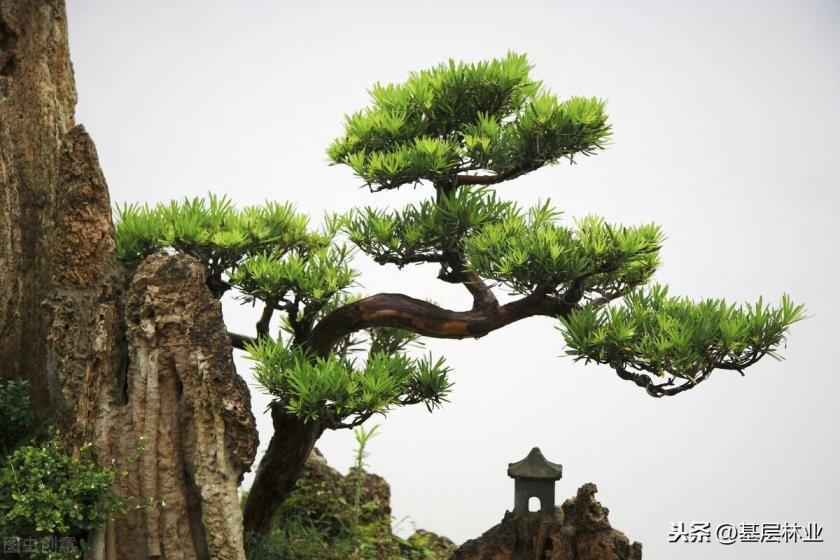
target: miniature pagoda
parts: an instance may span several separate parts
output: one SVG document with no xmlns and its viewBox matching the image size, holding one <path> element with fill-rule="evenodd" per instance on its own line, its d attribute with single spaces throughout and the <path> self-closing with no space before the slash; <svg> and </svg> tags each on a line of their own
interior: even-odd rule
<svg viewBox="0 0 840 560">
<path fill-rule="evenodd" d="M 507 471 L 508 475 L 515 480 L 515 495 L 514 512 L 529 512 L 529 498 L 536 497 L 540 502 L 540 513 L 553 513 L 555 503 L 555 484 L 562 476 L 562 465 L 548 462 L 538 448 L 534 447 L 526 457 L 520 461 L 514 463 L 510 463 Z"/>
</svg>

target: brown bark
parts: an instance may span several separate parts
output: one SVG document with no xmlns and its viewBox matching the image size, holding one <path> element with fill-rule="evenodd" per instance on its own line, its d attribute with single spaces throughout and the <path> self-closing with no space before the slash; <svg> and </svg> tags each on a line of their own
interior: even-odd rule
<svg viewBox="0 0 840 560">
<path fill-rule="evenodd" d="M 330 313 L 314 328 L 309 340 L 314 351 L 321 355 L 328 353 L 335 342 L 348 334 L 363 329 L 377 327 L 393 327 L 405 329 L 428 337 L 459 339 L 471 337 L 477 338 L 524 318 L 541 315 L 556 316 L 568 312 L 572 306 L 563 304 L 538 292 L 504 305 L 474 308 L 468 311 L 454 311 L 442 308 L 431 303 L 401 294 L 382 293 L 343 306 Z"/>
<path fill-rule="evenodd" d="M 271 407 L 274 432 L 267 449 L 259 464 L 254 482 L 249 493 L 243 513 L 245 533 L 267 534 L 273 526 L 279 507 L 292 491 L 317 440 L 325 429 L 319 422 L 304 422 L 284 411 L 282 405 L 275 404 Z"/>
<path fill-rule="evenodd" d="M 456 185 L 492 185 L 516 178 L 536 169 L 541 165 L 534 165 L 529 167 L 516 168 L 493 175 L 474 175 L 462 174 L 456 176 Z"/>
</svg>

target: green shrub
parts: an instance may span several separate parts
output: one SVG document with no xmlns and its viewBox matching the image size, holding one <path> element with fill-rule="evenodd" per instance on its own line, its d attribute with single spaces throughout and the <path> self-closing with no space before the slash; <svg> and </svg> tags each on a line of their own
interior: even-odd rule
<svg viewBox="0 0 840 560">
<path fill-rule="evenodd" d="M 266 536 L 246 535 L 246 553 L 248 560 L 447 560 L 453 551 L 443 542 L 448 540 L 420 531 L 407 541 L 393 534 L 387 486 L 381 479 L 364 471 L 368 442 L 377 432 L 377 426 L 370 429 L 357 428 L 355 432 L 357 443 L 354 466 L 344 477 L 321 460 L 309 461 L 293 492 L 280 506 L 274 529 Z"/>
<path fill-rule="evenodd" d="M 99 466 L 95 462 L 91 445 L 85 444 L 74 450 L 57 429 L 50 429 L 44 439 L 32 438 L 33 418 L 29 409 L 28 386 L 25 382 L 10 382 L 0 387 L 0 424 L 13 428 L 3 434 L 4 453 L 0 457 L 0 534 L 6 539 L 18 538 L 18 551 L 25 552 L 28 558 L 45 558 L 51 560 L 81 558 L 81 548 L 91 529 L 101 526 L 110 518 L 124 511 L 125 499 L 112 494 L 109 489 L 117 475 L 113 468 Z M 33 539 L 47 539 L 48 545 L 38 545 L 38 552 L 27 551 L 19 545 Z M 10 449 L 12 442 L 19 443 L 23 441 L 23 445 Z M 59 540 L 68 541 L 58 547 Z"/>
<path fill-rule="evenodd" d="M 17 380 L 4 381 L 0 380 L 0 420 L 3 428 L 0 432 L 0 454 L 5 455 L 25 438 L 31 430 L 34 423 L 34 416 L 30 406 L 29 393 L 29 386 L 27 381 Z"/>
</svg>

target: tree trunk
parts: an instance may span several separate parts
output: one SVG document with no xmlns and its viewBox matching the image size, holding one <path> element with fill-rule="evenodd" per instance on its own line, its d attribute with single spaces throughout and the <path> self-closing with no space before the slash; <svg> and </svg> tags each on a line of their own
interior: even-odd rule
<svg viewBox="0 0 840 560">
<path fill-rule="evenodd" d="M 100 462 L 108 465 L 113 458 L 121 475 L 114 489 L 145 506 L 94 532 L 92 559 L 127 560 L 152 558 L 245 560 L 237 486 L 253 461 L 257 440 L 247 387 L 235 371 L 220 305 L 206 287 L 202 265 L 187 255 L 152 255 L 130 279 L 116 259 L 110 201 L 93 142 L 83 128 L 74 124 L 75 90 L 68 49 L 65 9 L 62 0 L 0 0 L 0 368 L 0 376 L 30 380 L 33 406 L 39 418 L 60 425 L 71 442 L 92 441 Z M 141 437 L 147 442 L 142 453 L 136 449 Z"/>
<path fill-rule="evenodd" d="M 274 404 L 272 410 L 274 433 L 265 454 L 261 460 L 244 509 L 244 529 L 246 534 L 252 533 L 260 535 L 266 535 L 273 526 L 279 507 L 292 491 L 310 453 L 324 429 L 319 422 L 304 422 L 283 410 L 282 406 Z"/>
</svg>

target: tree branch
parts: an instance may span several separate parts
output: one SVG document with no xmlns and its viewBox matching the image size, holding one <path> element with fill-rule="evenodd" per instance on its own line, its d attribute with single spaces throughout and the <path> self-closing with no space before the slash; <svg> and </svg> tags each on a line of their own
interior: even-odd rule
<svg viewBox="0 0 840 560">
<path fill-rule="evenodd" d="M 645 389 L 648 394 L 655 398 L 660 398 L 666 396 L 673 396 L 692 388 L 709 377 L 714 369 L 712 367 L 698 374 L 693 382 L 687 380 L 679 385 L 673 384 L 676 378 L 673 377 L 664 383 L 656 384 L 650 376 L 644 373 L 636 373 L 626 370 L 623 366 L 616 364 L 612 364 L 613 368 L 621 379 L 628 380 Z"/>
<path fill-rule="evenodd" d="M 258 337 L 268 336 L 269 332 L 270 322 L 274 312 L 275 306 L 267 302 L 264 307 L 259 320 L 256 325 L 256 329 Z"/>
<path fill-rule="evenodd" d="M 232 332 L 228 332 L 232 347 L 237 349 L 244 350 L 246 349 L 245 345 L 248 343 L 252 343 L 257 340 L 253 337 Z"/>
<path fill-rule="evenodd" d="M 438 278 L 448 283 L 462 283 L 473 296 L 473 310 L 482 309 L 490 309 L 498 307 L 498 301 L 491 289 L 477 273 L 465 268 L 462 254 L 455 249 L 443 250 L 441 268 Z"/>
<path fill-rule="evenodd" d="M 441 262 L 443 258 L 440 254 L 419 254 L 415 255 L 402 257 L 393 255 L 378 255 L 372 257 L 375 262 L 379 264 L 394 264 L 401 268 L 408 264 L 435 263 Z"/>
<path fill-rule="evenodd" d="M 456 175 L 456 185 L 492 185 L 515 178 L 534 170 L 540 166 L 534 167 L 518 167 L 493 175 Z"/>
<path fill-rule="evenodd" d="M 351 421 L 347 422 L 334 420 L 327 423 L 327 427 L 334 430 L 341 429 L 352 429 L 361 425 L 377 412 L 368 411 L 366 412 L 357 414 Z"/>
<path fill-rule="evenodd" d="M 540 293 L 532 294 L 504 305 L 486 309 L 482 308 L 465 311 L 452 311 L 403 294 L 382 293 L 347 304 L 332 311 L 317 324 L 310 334 L 308 342 L 313 351 L 320 355 L 328 355 L 336 342 L 348 334 L 364 329 L 380 327 L 392 327 L 411 331 L 423 336 L 454 339 L 478 338 L 516 321 L 533 316 L 556 316 L 568 313 L 575 307 Z"/>
</svg>

